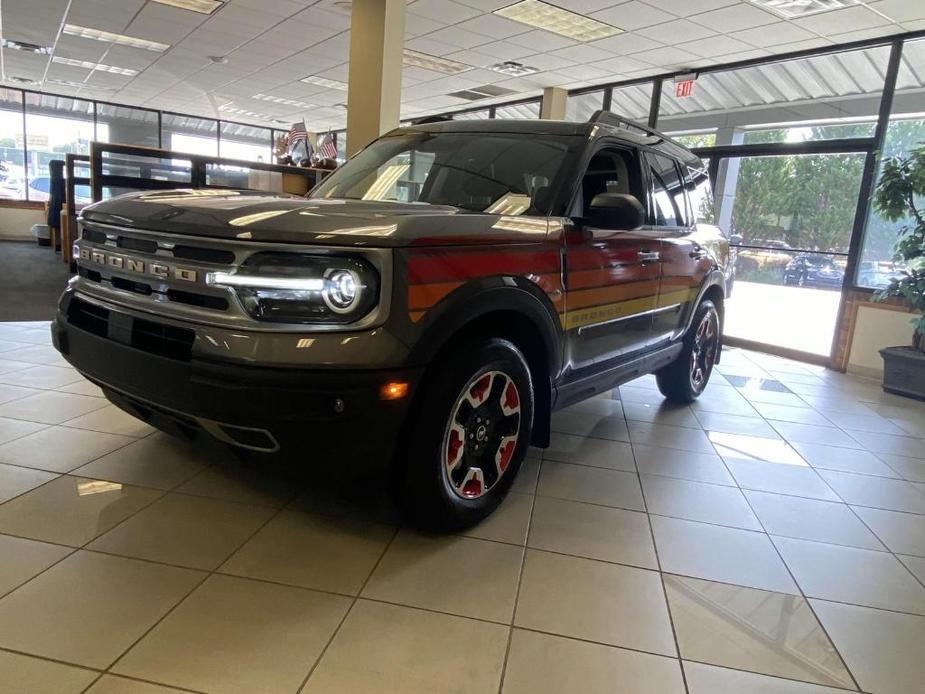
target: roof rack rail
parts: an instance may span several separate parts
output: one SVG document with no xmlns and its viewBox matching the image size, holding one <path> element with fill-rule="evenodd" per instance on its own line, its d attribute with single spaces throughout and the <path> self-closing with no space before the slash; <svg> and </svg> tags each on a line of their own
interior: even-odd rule
<svg viewBox="0 0 925 694">
<path fill-rule="evenodd" d="M 629 129 L 634 129 L 651 136 L 664 140 L 665 136 L 648 126 L 606 110 L 596 110 L 588 120 L 589 123 L 599 123 Z"/>
</svg>

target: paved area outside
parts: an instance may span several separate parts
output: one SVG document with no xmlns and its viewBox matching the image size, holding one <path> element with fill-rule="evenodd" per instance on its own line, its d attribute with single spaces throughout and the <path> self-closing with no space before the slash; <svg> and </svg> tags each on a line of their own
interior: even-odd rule
<svg viewBox="0 0 925 694">
<path fill-rule="evenodd" d="M 732 295 L 726 302 L 726 314 L 725 331 L 727 335 L 762 343 L 827 356 L 831 353 L 840 297 L 839 291 L 791 286 L 784 286 L 736 280 Z"/>
<path fill-rule="evenodd" d="M 925 678 L 925 404 L 884 394 L 878 384 L 761 354 L 728 349 L 707 393 L 692 407 L 666 408 L 650 376 L 557 414 L 552 448 L 532 453 L 507 500 L 492 518 L 464 535 L 435 538 L 400 525 L 375 476 L 339 481 L 240 463 L 225 450 L 173 441 L 111 407 L 50 348 L 45 324 L 3 324 L 0 331 L 0 691 L 164 694 L 175 691 L 332 694 L 437 693 L 474 694 L 832 694 L 846 690 L 885 694 L 921 693 Z"/>
</svg>

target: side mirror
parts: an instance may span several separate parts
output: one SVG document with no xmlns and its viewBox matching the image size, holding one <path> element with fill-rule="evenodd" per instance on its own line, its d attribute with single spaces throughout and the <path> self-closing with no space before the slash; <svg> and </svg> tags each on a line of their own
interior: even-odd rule
<svg viewBox="0 0 925 694">
<path fill-rule="evenodd" d="M 729 241 L 730 245 L 737 246 L 741 245 L 743 241 L 743 235 L 735 233 L 729 237 Z"/>
<path fill-rule="evenodd" d="M 623 230 L 635 230 L 642 226 L 645 220 L 645 214 L 641 203 L 635 196 L 621 193 L 601 193 L 592 198 L 586 218 L 588 222 L 606 229 Z"/>
</svg>

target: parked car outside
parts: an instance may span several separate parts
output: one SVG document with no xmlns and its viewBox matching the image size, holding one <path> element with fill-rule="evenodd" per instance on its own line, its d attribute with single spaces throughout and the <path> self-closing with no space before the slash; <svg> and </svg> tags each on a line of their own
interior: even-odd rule
<svg viewBox="0 0 925 694">
<path fill-rule="evenodd" d="M 831 257 L 813 253 L 803 253 L 793 258 L 784 270 L 784 281 L 785 285 L 829 289 L 841 289 L 844 281 L 844 270 L 839 267 Z"/>
<path fill-rule="evenodd" d="M 728 243 L 718 228 L 689 217 L 688 197 L 709 185 L 700 160 L 664 135 L 601 111 L 587 123 L 494 120 L 426 123 L 396 129 L 375 141 L 324 180 L 307 198 L 226 190 L 139 192 L 85 207 L 74 252 L 80 272 L 62 295 L 51 333 L 61 355 L 121 408 L 165 430 L 189 436 L 205 432 L 238 449 L 294 452 L 305 466 L 341 466 L 348 457 L 387 464 L 389 483 L 402 510 L 418 525 L 445 531 L 467 527 L 486 517 L 508 493 L 530 445 L 549 446 L 552 412 L 651 372 L 667 399 L 688 404 L 702 393 L 720 356 Z"/>
</svg>

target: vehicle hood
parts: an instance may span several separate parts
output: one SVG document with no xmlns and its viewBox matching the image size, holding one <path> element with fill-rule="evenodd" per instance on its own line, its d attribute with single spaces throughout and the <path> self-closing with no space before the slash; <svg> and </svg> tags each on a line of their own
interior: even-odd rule
<svg viewBox="0 0 925 694">
<path fill-rule="evenodd" d="M 261 242 L 347 246 L 386 246 L 451 245 L 543 241 L 548 226 L 545 218 L 504 216 L 468 212 L 455 207 L 428 204 L 336 199 L 312 199 L 278 194 L 209 189 L 132 193 L 94 204 L 83 209 L 81 216 L 84 222 L 195 236 Z"/>
</svg>

